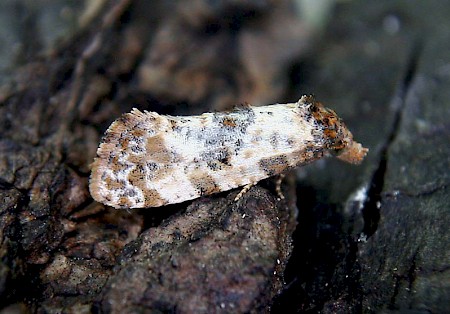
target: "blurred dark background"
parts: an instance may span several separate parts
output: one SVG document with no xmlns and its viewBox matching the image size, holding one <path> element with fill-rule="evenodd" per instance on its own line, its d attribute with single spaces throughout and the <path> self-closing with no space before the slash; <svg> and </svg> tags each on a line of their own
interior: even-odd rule
<svg viewBox="0 0 450 314">
<path fill-rule="evenodd" d="M 449 175 L 450 111 L 450 3 L 443 1 L 335 1 L 331 0 L 231 1 L 47 0 L 2 0 L 0 4 L 0 169 L 2 255 L 0 290 L 3 312 L 46 312 L 109 311 L 95 303 L 109 274 L 102 273 L 101 267 L 85 268 L 86 273 L 99 271 L 96 292 L 70 287 L 61 294 L 48 275 L 50 265 L 55 265 L 55 253 L 68 252 L 68 239 L 78 223 L 72 213 L 84 210 L 97 215 L 87 190 L 89 168 L 102 134 L 113 120 L 134 107 L 166 114 L 179 115 L 225 110 L 242 103 L 257 105 L 297 101 L 303 94 L 311 94 L 342 117 L 357 140 L 371 150 L 362 166 L 348 165 L 334 159 L 322 160 L 293 172 L 286 184 L 294 190 L 297 226 L 292 235 L 292 249 L 285 260 L 284 285 L 275 296 L 248 307 L 248 311 L 316 313 L 450 313 L 450 241 L 448 227 L 450 223 Z M 157 225 L 181 209 L 175 206 L 165 211 L 124 212 L 121 217 L 107 218 L 110 236 L 118 239 L 108 258 L 108 270 L 114 269 L 124 246 L 137 238 L 141 231 Z M 79 231 L 70 244 L 77 247 L 82 241 L 94 246 L 98 237 L 92 233 L 94 227 L 105 230 L 104 216 L 94 223 L 89 221 L 86 234 Z M 62 305 L 68 294 L 76 299 L 72 305 Z M 174 312 L 188 312 L 192 310 L 175 307 Z"/>
</svg>

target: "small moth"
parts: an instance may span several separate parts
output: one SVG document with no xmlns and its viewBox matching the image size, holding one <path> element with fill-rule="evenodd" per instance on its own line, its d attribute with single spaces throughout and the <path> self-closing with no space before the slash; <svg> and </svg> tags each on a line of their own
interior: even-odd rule
<svg viewBox="0 0 450 314">
<path fill-rule="evenodd" d="M 170 116 L 134 109 L 113 122 L 106 132 L 98 149 L 92 168 L 90 183 L 90 192 L 96 201 L 117 208 L 132 208 L 155 207 L 181 202 L 251 184 L 329 155 L 336 155 L 339 159 L 352 163 L 361 163 L 368 150 L 353 140 L 352 134 L 333 111 L 325 108 L 310 96 L 304 96 L 296 103 L 268 105 L 256 107 L 244 106 L 229 112 L 207 113 L 196 116 Z"/>
</svg>

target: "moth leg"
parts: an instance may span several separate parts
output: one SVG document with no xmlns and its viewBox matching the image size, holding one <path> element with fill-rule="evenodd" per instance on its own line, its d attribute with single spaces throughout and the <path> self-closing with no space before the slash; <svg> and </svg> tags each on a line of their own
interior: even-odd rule
<svg viewBox="0 0 450 314">
<path fill-rule="evenodd" d="M 285 174 L 281 173 L 282 174 L 279 174 L 276 180 L 275 185 L 276 185 L 275 188 L 277 194 L 280 199 L 283 200 L 285 199 L 285 197 L 281 189 L 281 185 L 284 178 L 285 178 Z"/>
<path fill-rule="evenodd" d="M 239 200 L 243 195 L 249 191 L 252 186 L 256 185 L 256 183 L 250 183 L 248 184 L 244 186 L 243 186 L 242 190 L 238 193 L 234 200 L 235 202 Z"/>
</svg>

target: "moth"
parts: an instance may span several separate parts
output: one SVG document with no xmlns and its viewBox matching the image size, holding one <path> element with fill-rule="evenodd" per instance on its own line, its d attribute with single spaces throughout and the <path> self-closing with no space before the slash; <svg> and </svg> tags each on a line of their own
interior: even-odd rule
<svg viewBox="0 0 450 314">
<path fill-rule="evenodd" d="M 324 107 L 311 96 L 303 96 L 299 101 L 292 103 L 261 106 L 243 106 L 229 112 L 206 113 L 195 116 L 171 116 L 134 109 L 113 122 L 106 132 L 97 151 L 97 156 L 93 162 L 90 180 L 90 193 L 96 201 L 115 208 L 134 208 L 155 207 L 182 202 L 204 196 L 256 183 L 263 179 L 283 173 L 290 169 L 304 165 L 323 157 L 333 155 L 346 162 L 357 164 L 363 160 L 368 150 L 354 140 L 352 134 L 335 112 Z"/>
</svg>

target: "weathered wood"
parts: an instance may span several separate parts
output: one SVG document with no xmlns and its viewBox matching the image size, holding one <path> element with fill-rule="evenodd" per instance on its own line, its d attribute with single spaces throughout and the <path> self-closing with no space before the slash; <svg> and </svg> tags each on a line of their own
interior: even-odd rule
<svg viewBox="0 0 450 314">
<path fill-rule="evenodd" d="M 90 168 L 100 137 L 108 125 L 121 113 L 136 107 L 172 114 L 184 112 L 177 103 L 188 100 L 192 111 L 232 106 L 240 102 L 261 100 L 280 95 L 280 90 L 269 88 L 286 60 L 304 47 L 300 39 L 289 53 L 272 65 L 270 75 L 260 78 L 258 73 L 248 72 L 251 61 L 252 71 L 260 71 L 264 65 L 241 55 L 237 46 L 232 45 L 236 33 L 243 25 L 234 25 L 236 17 L 247 23 L 241 14 L 252 15 L 265 27 L 273 27 L 272 12 L 289 12 L 286 7 L 270 4 L 245 2 L 208 7 L 207 3 L 194 4 L 172 3 L 165 6 L 148 2 L 115 0 L 106 2 L 83 18 L 83 24 L 76 35 L 68 38 L 50 53 L 20 68 L 9 84 L 0 90 L 0 194 L 3 198 L 0 212 L 2 268 L 0 295 L 4 305 L 16 303 L 19 309 L 23 303 L 33 312 L 68 312 L 91 311 L 97 306 L 104 311 L 121 309 L 111 305 L 124 297 L 114 289 L 114 282 L 128 282 L 127 289 L 137 293 L 141 287 L 159 293 L 160 301 L 137 295 L 140 300 L 135 306 L 142 309 L 161 309 L 163 298 L 172 301 L 163 306 L 198 312 L 205 307 L 235 306 L 242 311 L 266 310 L 282 287 L 282 273 L 291 250 L 290 238 L 295 226 L 295 194 L 288 190 L 285 201 L 279 202 L 265 190 L 255 188 L 237 203 L 232 202 L 237 191 L 211 198 L 209 207 L 196 203 L 209 218 L 180 214 L 189 204 L 165 207 L 163 211 L 137 212 L 117 211 L 92 202 L 87 187 Z M 139 271 L 143 264 L 133 261 L 117 263 L 117 258 L 140 246 L 144 248 L 172 227 L 185 227 L 184 235 L 192 243 L 175 241 L 160 251 L 146 250 L 154 256 L 152 267 L 173 267 L 163 264 L 167 255 L 178 256 L 193 267 L 186 278 L 173 277 L 174 291 L 171 295 L 164 284 L 157 288 L 150 277 L 127 279 L 127 269 Z M 202 275 L 217 277 L 204 298 L 208 298 L 190 307 L 175 295 L 196 296 L 202 291 L 196 288 Z M 214 283 L 230 291 L 213 299 Z M 223 51 L 235 54 L 237 58 L 223 65 Z M 193 253 L 204 249 L 199 243 L 207 244 L 207 255 L 198 256 Z M 210 23 L 223 29 L 216 34 L 209 34 Z M 234 288 L 243 292 L 239 299 L 234 299 Z M 290 35 L 275 38 L 285 42 L 290 41 Z M 227 266 L 228 271 L 218 273 L 217 269 Z M 163 226 L 152 230 L 153 225 L 157 226 L 165 218 Z M 209 16 L 202 17 L 203 9 L 209 10 Z M 149 66 L 155 75 L 147 77 Z M 200 261 L 205 257 L 206 268 Z M 23 2 L 21 9 L 29 10 Z M 256 53 L 251 49 L 245 53 Z"/>
<path fill-rule="evenodd" d="M 375 2 L 354 2 L 338 6 L 318 55 L 302 69 L 311 73 L 305 88 L 323 96 L 325 101 L 336 104 L 336 109 L 354 130 L 354 134 L 370 147 L 370 153 L 364 169 L 352 168 L 330 161 L 323 168 L 316 165 L 300 170 L 303 178 L 298 197 L 305 200 L 305 208 L 300 210 L 299 224 L 294 242 L 296 248 L 290 261 L 295 268 L 288 267 L 286 280 L 294 283 L 295 299 L 288 292 L 280 301 L 280 308 L 316 310 L 331 313 L 408 311 L 449 312 L 449 287 L 448 273 L 450 244 L 449 237 L 449 137 L 449 94 L 448 89 L 449 37 L 447 16 L 450 12 L 450 7 L 438 1 L 423 3 L 403 1 L 379 1 Z"/>
<path fill-rule="evenodd" d="M 12 66 L 14 76 L 8 77 L 3 61 L 1 69 L 0 120 L 0 298 L 2 306 L 37 312 L 103 312 L 174 310 L 181 312 L 236 311 L 271 311 L 372 312 L 406 311 L 448 312 L 449 230 L 449 86 L 448 55 L 450 6 L 441 1 L 412 2 L 408 1 L 338 2 L 323 35 L 312 32 L 288 2 L 256 1 L 191 1 L 169 2 L 110 0 L 83 16 L 81 26 L 49 52 L 48 42 L 43 43 L 37 33 L 46 27 L 24 27 L 22 67 Z M 232 201 L 238 190 L 153 211 L 115 211 L 92 202 L 87 187 L 89 168 L 104 129 L 122 113 L 136 107 L 166 114 L 191 114 L 227 108 L 242 102 L 257 104 L 295 100 L 304 93 L 313 93 L 341 116 L 359 141 L 371 148 L 367 160 L 360 168 L 330 160 L 298 170 L 298 181 L 289 176 L 284 185 L 285 202 L 276 199 L 276 190 L 270 180 L 252 189 L 236 203 Z M 26 15 L 28 25 L 39 25 L 38 4 Z M 13 15 L 27 13 L 26 2 L 18 2 Z M 290 238 L 296 223 L 296 203 L 299 207 L 293 254 Z M 45 47 L 46 56 L 35 47 Z"/>
</svg>

